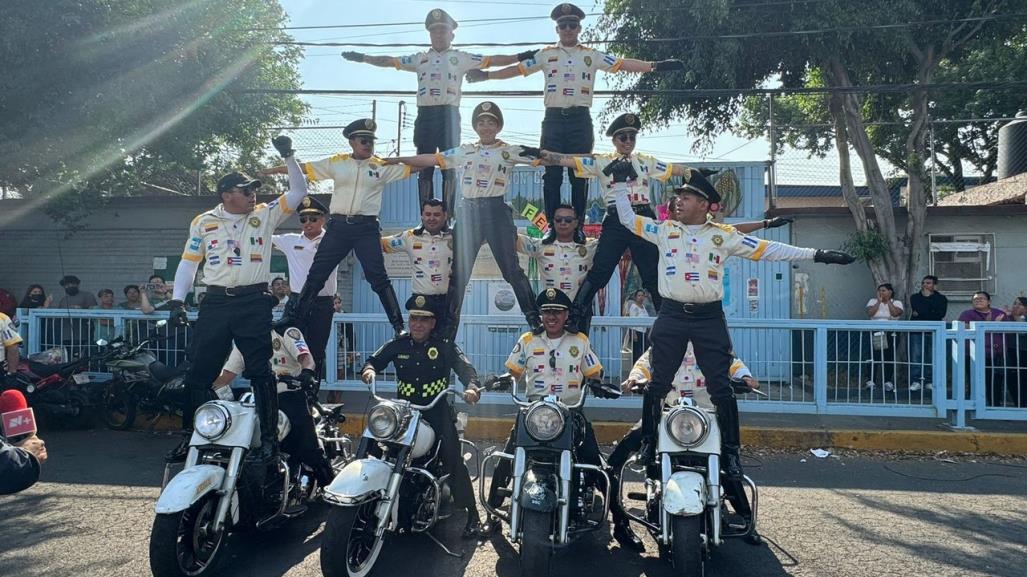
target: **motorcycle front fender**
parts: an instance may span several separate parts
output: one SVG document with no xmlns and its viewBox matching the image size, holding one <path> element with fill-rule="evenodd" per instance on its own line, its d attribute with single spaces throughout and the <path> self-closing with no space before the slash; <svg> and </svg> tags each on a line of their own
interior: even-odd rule
<svg viewBox="0 0 1027 577">
<path fill-rule="evenodd" d="M 333 505 L 356 505 L 385 494 L 387 490 L 392 473 L 392 465 L 372 457 L 349 462 L 336 476 L 334 480 L 324 489 L 324 499 Z"/>
<path fill-rule="evenodd" d="M 556 510 L 559 504 L 558 493 L 559 482 L 555 474 L 548 472 L 538 472 L 529 469 L 524 475 L 521 485 L 521 492 L 518 499 L 520 506 L 525 509 L 546 513 Z"/>
<path fill-rule="evenodd" d="M 678 516 L 688 516 L 701 514 L 705 510 L 706 504 L 706 479 L 702 474 L 692 471 L 679 471 L 672 474 L 663 492 L 663 506 L 668 514 Z"/>
<path fill-rule="evenodd" d="M 156 514 L 176 513 L 187 509 L 206 494 L 220 488 L 224 479 L 225 471 L 222 467 L 214 465 L 195 465 L 184 469 L 171 480 L 161 494 L 156 505 Z"/>
</svg>

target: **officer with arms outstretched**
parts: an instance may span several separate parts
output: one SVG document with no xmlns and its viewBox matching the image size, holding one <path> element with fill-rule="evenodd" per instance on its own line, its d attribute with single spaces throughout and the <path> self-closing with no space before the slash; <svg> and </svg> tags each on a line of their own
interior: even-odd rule
<svg viewBox="0 0 1027 577">
<path fill-rule="evenodd" d="M 477 403 L 480 398 L 479 385 L 476 371 L 456 344 L 433 334 L 436 320 L 435 312 L 424 296 L 411 296 L 406 305 L 409 315 L 410 332 L 386 343 L 369 358 L 362 374 L 363 381 L 368 384 L 391 363 L 396 369 L 398 397 L 419 405 L 429 405 L 435 397 L 447 389 L 451 372 L 455 372 L 465 387 L 463 398 L 469 404 Z M 441 402 L 422 415 L 440 437 L 443 465 L 452 480 L 454 503 L 467 510 L 467 519 L 463 534 L 463 538 L 474 538 L 480 534 L 480 521 L 469 473 L 463 461 L 453 408 L 448 402 Z"/>
</svg>

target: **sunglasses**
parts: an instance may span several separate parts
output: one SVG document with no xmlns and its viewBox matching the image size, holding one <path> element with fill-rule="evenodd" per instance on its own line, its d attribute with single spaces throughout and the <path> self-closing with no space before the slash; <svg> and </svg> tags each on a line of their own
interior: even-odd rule
<svg viewBox="0 0 1027 577">
<path fill-rule="evenodd" d="M 555 353 L 556 355 L 556 350 L 554 349 L 549 352 L 549 366 L 552 370 L 556 368 L 556 360 Z"/>
<path fill-rule="evenodd" d="M 557 24 L 560 30 L 573 30 L 579 28 L 579 23 L 573 22 L 565 22 Z"/>
<path fill-rule="evenodd" d="M 298 218 L 300 223 L 305 223 L 309 222 L 313 223 L 319 221 L 321 217 L 319 216 L 302 216 Z"/>
<path fill-rule="evenodd" d="M 575 217 L 554 217 L 553 221 L 555 222 L 553 223 L 572 223 L 576 221 L 578 219 Z"/>
<path fill-rule="evenodd" d="M 255 194 L 256 188 L 252 186 L 243 187 L 241 186 L 236 186 L 234 192 L 237 192 L 247 197 L 253 196 Z"/>
<path fill-rule="evenodd" d="M 374 139 L 369 138 L 365 137 L 358 137 L 354 139 L 354 140 L 364 146 L 372 146 L 374 143 Z"/>
<path fill-rule="evenodd" d="M 630 142 L 636 142 L 636 134 L 632 133 L 628 133 L 626 134 L 621 134 L 616 137 L 618 141 L 623 143 Z"/>
</svg>

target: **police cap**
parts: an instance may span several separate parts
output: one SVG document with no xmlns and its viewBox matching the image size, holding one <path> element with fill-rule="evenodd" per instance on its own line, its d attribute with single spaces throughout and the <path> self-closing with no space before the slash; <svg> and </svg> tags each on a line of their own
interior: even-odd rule
<svg viewBox="0 0 1027 577">
<path fill-rule="evenodd" d="M 680 185 L 674 188 L 674 193 L 689 193 L 697 195 L 705 199 L 711 203 L 718 203 L 722 200 L 719 193 L 710 181 L 698 170 L 692 169 L 688 169 L 684 178 L 684 182 Z"/>
<path fill-rule="evenodd" d="M 617 117 L 607 128 L 606 135 L 611 137 L 621 132 L 631 131 L 638 132 L 641 128 L 640 119 L 636 114 L 630 113 L 626 113 Z"/>
<path fill-rule="evenodd" d="M 426 297 L 422 295 L 412 295 L 407 301 L 405 307 L 411 316 L 431 317 L 434 318 L 436 313 L 429 307 Z"/>
<path fill-rule="evenodd" d="M 328 214 L 328 210 L 323 203 L 309 195 L 304 198 L 298 211 L 297 211 L 299 215 L 323 215 Z"/>
<path fill-rule="evenodd" d="M 261 188 L 262 182 L 249 176 L 244 173 L 238 172 L 231 172 L 221 177 L 217 182 L 216 191 L 218 194 L 231 191 L 234 187 L 241 187 L 245 188 L 250 187 Z"/>
<path fill-rule="evenodd" d="M 566 293 L 561 290 L 554 288 L 549 288 L 542 291 L 538 296 L 536 300 L 536 304 L 541 311 L 552 310 L 560 311 L 561 310 L 569 310 L 572 302 Z"/>
<path fill-rule="evenodd" d="M 478 104 L 474 109 L 472 113 L 472 127 L 476 125 L 479 118 L 482 117 L 493 117 L 497 122 L 501 130 L 504 123 L 503 115 L 499 107 L 493 102 L 489 101 L 485 101 Z"/>
<path fill-rule="evenodd" d="M 551 19 L 552 19 L 558 22 L 569 20 L 579 21 L 585 18 L 585 12 L 580 8 L 570 3 L 561 3 L 554 8 L 551 13 Z"/>
<path fill-rule="evenodd" d="M 367 136 L 372 138 L 376 138 L 375 133 L 377 126 L 375 120 L 368 118 L 364 118 L 352 122 L 345 127 L 343 131 L 344 137 L 348 139 L 360 136 Z"/>
<path fill-rule="evenodd" d="M 429 30 L 437 26 L 446 26 L 451 29 L 455 29 L 458 27 L 458 23 L 444 10 L 436 8 L 430 11 L 426 17 L 425 22 L 425 28 Z"/>
</svg>

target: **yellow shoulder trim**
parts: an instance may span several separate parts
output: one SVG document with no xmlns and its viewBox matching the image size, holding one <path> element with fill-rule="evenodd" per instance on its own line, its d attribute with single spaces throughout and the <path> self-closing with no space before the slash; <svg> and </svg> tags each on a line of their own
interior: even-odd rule
<svg viewBox="0 0 1027 577">
<path fill-rule="evenodd" d="M 522 341 L 527 342 L 535 335 L 530 331 L 524 333 L 519 337 L 518 342 Z"/>
<path fill-rule="evenodd" d="M 352 156 L 347 153 L 342 153 L 331 156 L 329 159 L 330 162 L 336 162 L 343 161 L 348 159 Z"/>
<path fill-rule="evenodd" d="M 201 256 L 187 253 L 183 253 L 181 259 L 193 262 L 200 262 L 204 258 Z"/>
<path fill-rule="evenodd" d="M 736 230 L 734 226 L 728 224 L 716 222 L 715 221 L 711 221 L 708 223 L 726 232 L 734 234 Z"/>
</svg>

